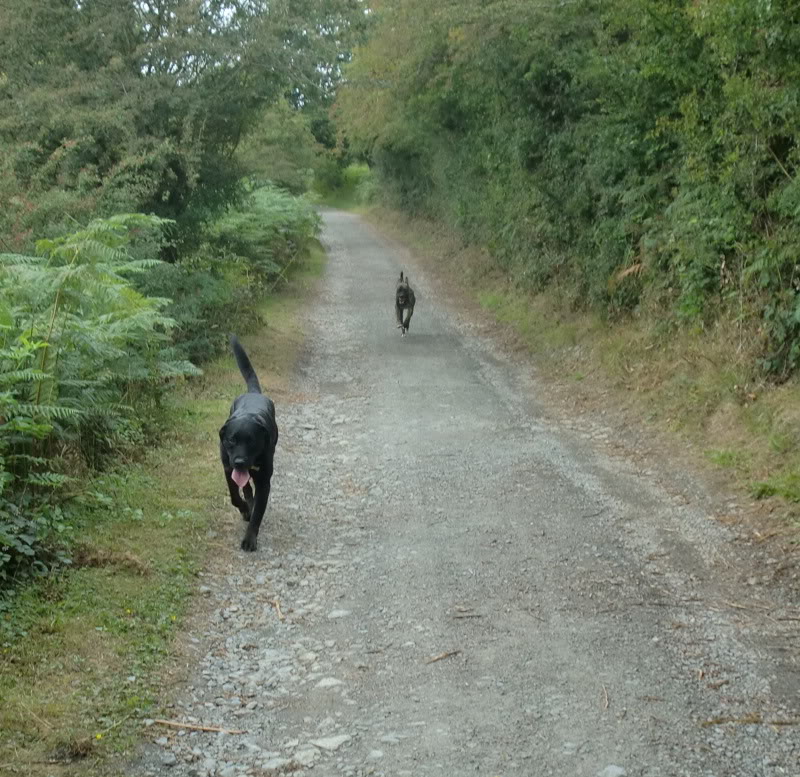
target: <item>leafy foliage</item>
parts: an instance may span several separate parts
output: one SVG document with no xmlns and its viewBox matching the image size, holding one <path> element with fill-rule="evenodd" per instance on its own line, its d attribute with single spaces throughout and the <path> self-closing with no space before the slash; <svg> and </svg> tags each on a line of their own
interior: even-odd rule
<svg viewBox="0 0 800 777">
<path fill-rule="evenodd" d="M 309 189 L 317 156 L 317 142 L 311 130 L 307 114 L 282 101 L 265 111 L 248 135 L 244 138 L 237 151 L 237 158 L 241 167 L 253 181 L 262 185 L 268 182 L 299 196 Z"/>
<path fill-rule="evenodd" d="M 48 555 L 39 551 L 67 525 L 56 495 L 69 487 L 77 474 L 89 467 L 102 467 L 142 439 L 142 432 L 172 378 L 199 373 L 195 366 L 175 355 L 171 340 L 172 320 L 162 312 L 168 300 L 144 296 L 133 288 L 131 279 L 158 263 L 154 260 L 134 259 L 125 248 L 135 233 L 160 229 L 165 222 L 155 217 L 128 215 L 92 221 L 87 227 L 60 238 L 40 240 L 36 257 L 0 253 L 0 449 L 0 582 L 12 577 L 30 556 L 40 565 Z"/>
<path fill-rule="evenodd" d="M 281 272 L 285 266 L 317 231 L 320 224 L 319 216 L 305 199 L 295 198 L 274 187 L 262 187 L 253 193 L 243 207 L 233 209 L 217 221 L 209 233 L 209 241 L 214 248 L 224 253 L 245 259 L 267 280 Z"/>
<path fill-rule="evenodd" d="M 308 242 L 319 230 L 319 217 L 307 202 L 274 187 L 264 187 L 254 191 L 240 204 L 231 208 L 205 230 L 203 242 L 196 252 L 174 264 L 160 263 L 137 278 L 136 286 L 143 294 L 168 296 L 170 300 L 164 311 L 176 321 L 173 338 L 181 354 L 194 362 L 204 362 L 225 347 L 227 332 L 247 330 L 256 321 L 258 303 L 275 284 L 292 261 L 307 248 Z"/>
<path fill-rule="evenodd" d="M 580 0 L 574 3 L 527 3 L 517 0 L 430 5 L 419 0 L 380 5 L 373 38 L 355 54 L 336 112 L 357 152 L 368 154 L 385 196 L 404 209 L 435 216 L 457 227 L 466 239 L 487 245 L 497 260 L 522 283 L 538 290 L 555 284 L 578 305 L 589 305 L 613 315 L 638 309 L 703 326 L 724 311 L 763 337 L 763 368 L 781 377 L 800 367 L 800 316 L 796 246 L 800 242 L 799 125 L 800 113 L 798 8 L 787 0 L 756 2 L 749 0 Z"/>
<path fill-rule="evenodd" d="M 0 215 L 0 232 L 7 250 L 30 251 L 32 237 L 62 234 L 78 222 L 122 212 L 147 212 L 177 221 L 179 242 L 193 243 L 200 224 L 237 197 L 241 170 L 236 153 L 241 140 L 263 119 L 264 110 L 289 96 L 307 106 L 326 99 L 338 75 L 338 64 L 365 17 L 359 0 L 137 0 L 101 1 L 3 0 L 0 18 L 0 200 L 6 204 Z M 286 129 L 279 121 L 274 134 Z"/>
</svg>

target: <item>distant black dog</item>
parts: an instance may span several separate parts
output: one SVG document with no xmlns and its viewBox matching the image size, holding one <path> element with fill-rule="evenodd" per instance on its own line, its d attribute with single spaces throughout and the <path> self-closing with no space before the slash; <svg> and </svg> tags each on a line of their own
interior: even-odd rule
<svg viewBox="0 0 800 777">
<path fill-rule="evenodd" d="M 401 272 L 396 291 L 395 312 L 396 310 L 397 327 L 402 330 L 402 334 L 404 337 L 409 328 L 410 321 L 413 314 L 415 303 L 415 295 L 413 290 L 409 284 L 408 277 L 404 278 L 402 270 Z M 403 320 L 403 312 L 405 309 L 405 320 Z"/>
<path fill-rule="evenodd" d="M 249 390 L 234 400 L 229 417 L 219 432 L 221 458 L 232 504 L 237 507 L 248 526 L 240 547 L 246 551 L 256 551 L 257 537 L 269 496 L 275 450 L 278 439 L 278 429 L 275 418 L 275 409 L 272 400 L 262 394 L 259 382 L 248 356 L 235 336 L 231 336 L 230 343 L 238 366 Z M 250 483 L 251 479 L 255 488 L 255 497 Z M 240 493 L 240 487 L 244 495 L 244 501 Z"/>
</svg>

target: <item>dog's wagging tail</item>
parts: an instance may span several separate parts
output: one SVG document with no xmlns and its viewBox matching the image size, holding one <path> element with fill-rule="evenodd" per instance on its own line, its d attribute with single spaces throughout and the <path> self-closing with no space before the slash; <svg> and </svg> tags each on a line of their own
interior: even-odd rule
<svg viewBox="0 0 800 777">
<path fill-rule="evenodd" d="M 248 356 L 238 340 L 233 334 L 230 338 L 230 344 L 240 371 L 245 381 L 249 393 L 262 393 L 260 383 Z"/>
<path fill-rule="evenodd" d="M 273 400 L 261 393 L 261 386 L 248 356 L 236 337 L 231 335 L 230 344 L 238 366 L 247 386 L 247 393 L 238 396 L 233 402 L 228 419 L 219 431 L 221 460 L 232 504 L 237 508 L 248 526 L 240 547 L 247 551 L 256 551 L 258 534 L 269 497 L 275 449 L 278 441 L 278 431 Z"/>
</svg>

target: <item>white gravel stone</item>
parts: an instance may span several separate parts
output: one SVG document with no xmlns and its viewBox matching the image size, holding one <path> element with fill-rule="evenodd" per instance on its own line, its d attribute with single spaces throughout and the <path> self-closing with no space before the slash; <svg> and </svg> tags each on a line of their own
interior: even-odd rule
<svg viewBox="0 0 800 777">
<path fill-rule="evenodd" d="M 312 740 L 311 743 L 317 747 L 329 751 L 336 751 L 345 743 L 351 740 L 351 736 L 347 735 L 335 735 L 337 736 L 326 737 Z"/>
<path fill-rule="evenodd" d="M 343 685 L 343 681 L 333 677 L 327 677 L 322 679 L 317 683 L 316 687 L 323 689 L 331 688 Z"/>
<path fill-rule="evenodd" d="M 177 756 L 172 752 L 165 752 L 161 757 L 161 763 L 166 766 L 171 767 L 175 766 L 177 763 Z"/>
<path fill-rule="evenodd" d="M 280 770 L 285 768 L 290 763 L 290 759 L 280 757 L 276 757 L 264 762 L 263 767 L 264 770 Z"/>
<path fill-rule="evenodd" d="M 307 767 L 313 766 L 315 762 L 320 756 L 319 752 L 316 748 L 310 747 L 299 750 L 294 754 L 293 758 L 300 766 Z"/>
<path fill-rule="evenodd" d="M 350 615 L 352 611 L 341 609 L 336 609 L 328 612 L 328 619 L 337 619 L 344 618 Z"/>
<path fill-rule="evenodd" d="M 627 771 L 622 767 L 615 765 L 610 765 L 601 771 L 597 773 L 597 777 L 626 777 Z"/>
</svg>

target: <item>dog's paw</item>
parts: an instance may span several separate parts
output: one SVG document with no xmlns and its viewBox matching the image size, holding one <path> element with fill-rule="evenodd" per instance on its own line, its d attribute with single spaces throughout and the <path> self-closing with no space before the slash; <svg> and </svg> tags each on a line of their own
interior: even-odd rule
<svg viewBox="0 0 800 777">
<path fill-rule="evenodd" d="M 257 538 L 246 534 L 241 543 L 241 549 L 248 552 L 252 552 L 256 551 L 257 547 Z"/>
</svg>

